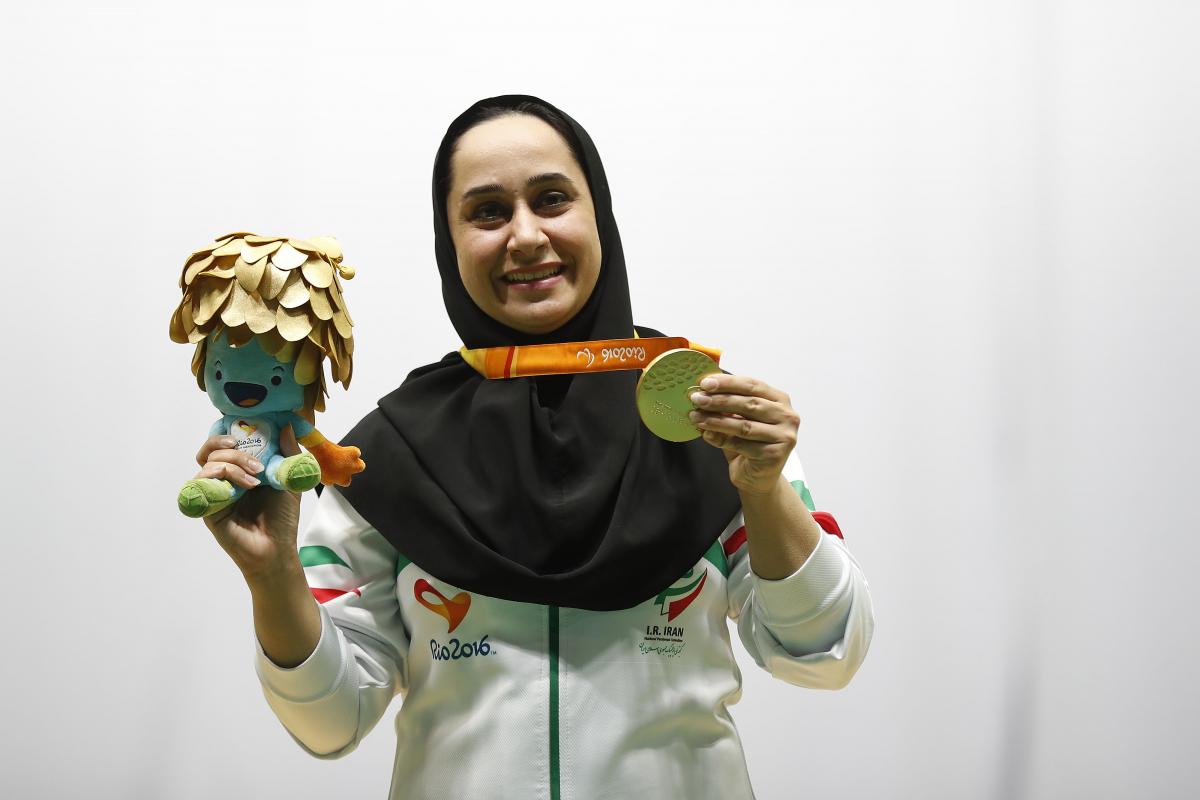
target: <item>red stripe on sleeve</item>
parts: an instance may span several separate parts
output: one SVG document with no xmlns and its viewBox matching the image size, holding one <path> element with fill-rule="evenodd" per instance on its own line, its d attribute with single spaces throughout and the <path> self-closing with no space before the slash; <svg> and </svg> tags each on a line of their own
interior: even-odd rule
<svg viewBox="0 0 1200 800">
<path fill-rule="evenodd" d="M 741 526 L 726 540 L 723 547 L 726 558 L 733 554 L 746 540 L 746 531 L 745 526 Z"/>
<path fill-rule="evenodd" d="M 814 519 L 825 532 L 836 536 L 844 541 L 844 537 L 837 522 L 832 515 L 827 512 L 820 511 L 810 512 Z"/>
<path fill-rule="evenodd" d="M 311 588 L 310 591 L 319 604 L 323 604 L 328 601 L 348 593 L 347 591 L 343 590 L 328 588 Z M 361 597 L 359 589 L 354 589 L 353 592 Z"/>
<path fill-rule="evenodd" d="M 825 533 L 833 535 L 844 540 L 844 537 L 837 522 L 829 512 L 817 511 L 810 513 Z M 746 542 L 746 531 L 745 526 L 741 526 L 724 542 L 723 547 L 726 557 L 730 556 Z"/>
</svg>

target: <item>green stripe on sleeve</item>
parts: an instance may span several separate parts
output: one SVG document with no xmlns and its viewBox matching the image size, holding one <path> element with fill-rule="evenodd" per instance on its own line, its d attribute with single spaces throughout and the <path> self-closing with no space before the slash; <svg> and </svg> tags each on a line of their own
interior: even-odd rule
<svg viewBox="0 0 1200 800">
<path fill-rule="evenodd" d="M 789 483 L 800 497 L 810 512 L 816 510 L 815 505 L 810 492 L 802 480 L 794 480 Z"/>
<path fill-rule="evenodd" d="M 397 557 L 395 569 L 395 576 L 398 577 L 402 570 L 411 563 L 411 560 L 397 552 Z"/>
<path fill-rule="evenodd" d="M 299 557 L 303 567 L 309 567 L 329 564 L 350 567 L 332 550 L 326 546 L 302 546 L 299 550 Z"/>
<path fill-rule="evenodd" d="M 729 573 L 729 569 L 727 559 L 725 555 L 723 546 L 718 538 L 703 556 L 714 565 L 724 577 L 728 577 Z"/>
</svg>

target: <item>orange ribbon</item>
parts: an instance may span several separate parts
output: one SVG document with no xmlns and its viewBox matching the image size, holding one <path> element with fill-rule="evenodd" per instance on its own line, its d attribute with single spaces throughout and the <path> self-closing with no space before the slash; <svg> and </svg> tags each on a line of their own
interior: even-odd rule
<svg viewBox="0 0 1200 800">
<path fill-rule="evenodd" d="M 683 337 L 661 337 L 641 338 L 635 338 L 469 349 L 464 346 L 459 351 L 462 358 L 484 377 L 491 379 L 638 369 L 643 369 L 656 357 L 669 350 L 680 348 L 694 349 L 703 353 L 719 363 L 721 351 L 693 343 Z"/>
</svg>

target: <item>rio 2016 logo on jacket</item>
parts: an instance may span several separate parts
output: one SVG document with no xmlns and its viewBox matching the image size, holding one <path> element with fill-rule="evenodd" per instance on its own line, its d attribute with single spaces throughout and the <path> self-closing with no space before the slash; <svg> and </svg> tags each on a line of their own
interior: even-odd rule
<svg viewBox="0 0 1200 800">
<path fill-rule="evenodd" d="M 424 578 L 419 578 L 414 585 L 414 595 L 416 600 L 426 608 L 444 618 L 448 625 L 447 633 L 453 633 L 466 617 L 471 605 L 471 594 L 461 590 L 452 598 L 448 598 Z M 430 639 L 431 655 L 434 661 L 455 661 L 477 657 L 493 655 L 497 652 L 487 640 L 490 634 L 485 634 L 477 641 L 464 641 L 454 637 L 445 643 L 440 642 L 435 638 Z M 431 594 L 435 600 L 428 599 Z"/>
<path fill-rule="evenodd" d="M 448 633 L 452 633 L 467 615 L 471 604 L 471 596 L 466 592 L 459 592 L 453 599 L 449 599 L 422 577 L 414 584 L 414 592 L 416 600 L 430 610 L 446 619 L 448 624 Z M 426 598 L 427 593 L 435 596 L 439 602 L 435 603 Z"/>
</svg>

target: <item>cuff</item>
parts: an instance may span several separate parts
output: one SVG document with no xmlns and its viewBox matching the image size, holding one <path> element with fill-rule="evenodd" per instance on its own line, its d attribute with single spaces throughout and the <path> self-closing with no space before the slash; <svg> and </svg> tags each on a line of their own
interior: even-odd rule
<svg viewBox="0 0 1200 800">
<path fill-rule="evenodd" d="M 798 570 L 786 578 L 771 580 L 754 575 L 756 596 L 764 622 L 782 624 L 794 624 L 809 619 L 830 607 L 845 588 L 850 566 L 836 543 L 827 541 L 829 534 L 821 533 L 817 546 Z"/>
<path fill-rule="evenodd" d="M 253 635 L 256 651 L 256 671 L 264 687 L 277 696 L 292 702 L 302 703 L 315 701 L 332 693 L 339 683 L 342 671 L 342 646 L 337 630 L 324 607 L 318 606 L 322 622 L 321 636 L 315 649 L 303 663 L 291 668 L 284 668 L 277 665 L 265 654 L 257 637 Z"/>
</svg>

